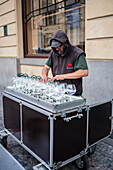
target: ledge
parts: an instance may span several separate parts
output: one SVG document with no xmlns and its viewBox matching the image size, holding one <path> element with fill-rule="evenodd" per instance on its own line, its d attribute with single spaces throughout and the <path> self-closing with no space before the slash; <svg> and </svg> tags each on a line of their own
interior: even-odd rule
<svg viewBox="0 0 113 170">
<path fill-rule="evenodd" d="M 46 59 L 44 58 L 39 58 L 35 59 L 34 57 L 34 59 L 28 58 L 22 58 L 24 59 L 19 59 L 19 64 L 22 65 L 29 65 L 40 66 L 44 66 L 47 60 L 47 57 Z"/>
</svg>

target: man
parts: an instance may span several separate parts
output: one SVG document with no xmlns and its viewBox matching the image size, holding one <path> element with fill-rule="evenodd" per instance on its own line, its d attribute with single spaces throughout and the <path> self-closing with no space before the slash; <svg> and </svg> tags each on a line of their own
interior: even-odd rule
<svg viewBox="0 0 113 170">
<path fill-rule="evenodd" d="M 42 81 L 46 82 L 47 81 L 49 80 L 48 75 L 48 73 L 50 69 L 51 68 L 53 76 L 52 81 L 58 81 L 62 83 L 73 84 L 74 84 L 76 88 L 76 92 L 75 95 L 77 96 L 81 96 L 82 94 L 82 77 L 87 76 L 88 76 L 88 68 L 85 57 L 85 53 L 79 48 L 71 45 L 67 36 L 62 30 L 57 30 L 59 31 L 56 31 L 50 41 L 50 44 L 52 49 L 49 57 L 45 65 L 42 70 Z"/>
</svg>

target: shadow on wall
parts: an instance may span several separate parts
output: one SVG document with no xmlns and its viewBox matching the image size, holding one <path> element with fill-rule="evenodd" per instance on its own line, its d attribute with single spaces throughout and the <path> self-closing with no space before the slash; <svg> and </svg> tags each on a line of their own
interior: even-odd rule
<svg viewBox="0 0 113 170">
<path fill-rule="evenodd" d="M 88 77 L 83 78 L 83 96 L 86 98 L 86 102 L 88 105 L 93 104 L 109 101 L 111 101 L 113 98 L 113 61 L 88 61 L 89 75 Z"/>
</svg>

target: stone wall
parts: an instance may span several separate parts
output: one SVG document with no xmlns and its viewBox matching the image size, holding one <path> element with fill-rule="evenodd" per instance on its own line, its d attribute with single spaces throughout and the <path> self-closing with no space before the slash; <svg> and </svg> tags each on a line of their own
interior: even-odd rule
<svg viewBox="0 0 113 170">
<path fill-rule="evenodd" d="M 89 72 L 89 76 L 83 78 L 83 87 L 84 91 L 83 96 L 86 97 L 88 106 L 90 104 L 94 104 L 103 102 L 110 101 L 113 99 L 113 61 L 97 61 L 93 60 L 95 61 L 88 61 Z"/>
<path fill-rule="evenodd" d="M 16 74 L 19 72 L 18 68 L 19 70 L 18 64 L 18 60 L 15 58 L 0 58 L 0 86 L 1 88 L 5 86 L 11 85 L 12 83 L 12 78 L 18 75 Z"/>
<path fill-rule="evenodd" d="M 105 1 L 107 0 L 86 0 L 86 26 L 85 28 L 86 32 L 85 48 L 86 46 L 87 59 L 93 59 L 100 60 L 98 59 L 105 60 L 113 60 L 113 28 L 113 0 Z"/>
</svg>

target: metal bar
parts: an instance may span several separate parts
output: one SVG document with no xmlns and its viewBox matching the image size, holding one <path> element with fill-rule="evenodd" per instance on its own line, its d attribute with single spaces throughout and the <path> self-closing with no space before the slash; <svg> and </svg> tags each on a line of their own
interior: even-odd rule
<svg viewBox="0 0 113 170">
<path fill-rule="evenodd" d="M 28 54 L 28 46 L 27 33 L 27 24 L 25 18 L 26 14 L 27 16 L 26 7 L 26 0 L 24 2 L 24 21 L 25 33 L 24 31 L 25 39 L 25 54 Z"/>
<path fill-rule="evenodd" d="M 56 0 L 55 1 L 55 12 L 56 10 Z"/>
<path fill-rule="evenodd" d="M 4 120 L 4 116 L 3 105 L 3 93 L 2 95 L 1 99 L 2 97 L 1 104 L 2 108 L 1 106 L 2 110 L 1 111 L 2 115 L 2 118 L 3 128 L 5 128 Z"/>
<path fill-rule="evenodd" d="M 11 99 L 19 103 L 21 102 L 21 100 L 12 96 L 8 94 L 4 93 L 4 96 L 9 98 L 10 99 Z"/>
<path fill-rule="evenodd" d="M 20 125 L 21 137 L 21 143 L 23 143 L 23 134 L 22 121 L 22 102 L 20 102 Z"/>
<path fill-rule="evenodd" d="M 90 105 L 90 109 L 91 108 L 95 106 L 98 106 L 102 104 L 104 104 L 110 102 L 110 100 L 108 101 L 106 101 L 94 104 Z"/>
<path fill-rule="evenodd" d="M 11 136 L 15 141 L 21 145 L 21 141 L 14 136 L 8 129 L 4 128 L 4 131 L 8 133 L 7 134 Z"/>
<path fill-rule="evenodd" d="M 51 170 L 49 167 L 49 165 L 37 155 L 26 146 L 27 145 L 21 144 L 22 147 L 26 150 L 33 156 L 40 162 L 42 162 L 44 166 L 50 170 Z"/>
<path fill-rule="evenodd" d="M 53 167 L 53 138 L 54 124 L 54 120 L 51 116 L 50 119 L 50 167 Z"/>
<path fill-rule="evenodd" d="M 48 0 L 46 0 L 46 2 L 47 12 L 48 14 Z"/>
<path fill-rule="evenodd" d="M 87 121 L 86 134 L 86 150 L 87 150 L 89 145 L 88 141 L 88 137 L 89 127 L 89 110 L 90 110 L 89 106 L 86 107 L 87 111 Z"/>
<path fill-rule="evenodd" d="M 110 136 L 112 134 L 109 134 L 109 135 L 103 138 L 92 144 L 87 147 L 89 148 L 94 145 L 102 141 Z"/>
<path fill-rule="evenodd" d="M 77 106 L 75 109 L 66 110 L 65 114 L 68 114 L 72 112 L 78 111 L 78 110 Z M 62 112 L 59 113 L 53 115 L 56 117 L 62 115 Z M 83 106 L 82 109 L 83 109 L 87 106 Z"/>
<path fill-rule="evenodd" d="M 59 9 L 73 5 L 78 3 L 79 2 L 75 2 L 68 5 L 66 5 L 66 1 L 64 1 L 64 5 L 65 3 L 64 7 L 58 8 L 60 7 L 56 8 L 56 4 L 57 5 L 63 3 L 61 2 L 56 2 L 56 0 L 55 1 L 55 3 L 48 6 L 47 4 L 48 4 L 48 0 L 46 2 L 46 6 L 44 7 L 40 7 L 40 0 L 39 1 L 39 8 L 34 10 L 34 9 L 29 12 L 29 13 L 25 15 L 25 18 L 28 22 L 30 18 L 31 19 L 33 16 L 39 16 L 40 14 L 48 14 L 48 8 L 49 7 L 51 7 L 55 5 L 55 10 L 55 12 L 57 8 L 57 11 Z M 44 10 L 42 9 L 47 9 L 47 11 L 42 13 L 40 11 L 40 10 Z M 34 14 L 34 12 L 37 12 L 38 10 L 39 12 L 39 14 L 35 15 Z M 30 14 L 31 16 L 28 20 L 27 17 L 29 17 Z M 52 11 L 49 11 L 50 12 L 54 11 L 54 10 L 50 10 Z M 26 5 L 26 4 L 25 3 L 25 5 Z M 26 9 L 26 6 L 25 7 Z"/>
<path fill-rule="evenodd" d="M 64 120 L 64 121 L 68 122 L 72 119 L 77 118 L 79 119 L 83 117 L 83 114 L 78 114 L 78 113 L 74 116 L 72 116 L 67 118 L 63 118 Z"/>
<path fill-rule="evenodd" d="M 7 132 L 4 131 L 6 130 L 1 130 L 0 133 L 0 139 L 1 139 L 8 136 Z"/>
<path fill-rule="evenodd" d="M 38 107 L 34 106 L 33 105 L 26 102 L 22 101 L 22 104 L 34 110 L 39 112 L 44 115 L 48 116 L 48 117 L 52 115 L 51 113 Z"/>
<path fill-rule="evenodd" d="M 70 163 L 75 160 L 80 158 L 82 156 L 79 154 L 63 162 L 61 162 L 63 163 L 59 166 L 62 167 Z M 87 154 L 87 153 L 86 152 L 86 154 Z"/>
<path fill-rule="evenodd" d="M 34 166 L 33 167 L 34 170 L 39 170 L 39 169 L 43 170 L 47 170 L 46 166 L 45 168 L 43 161 L 42 163 L 40 163 Z"/>
<path fill-rule="evenodd" d="M 40 14 L 40 0 L 39 1 L 39 16 Z"/>
<path fill-rule="evenodd" d="M 111 117 L 113 118 L 113 98 L 112 101 L 112 113 Z M 111 135 L 112 133 L 112 129 L 113 119 L 111 119 Z"/>
<path fill-rule="evenodd" d="M 32 6 L 33 16 L 34 18 L 34 1 L 32 0 Z"/>
</svg>

